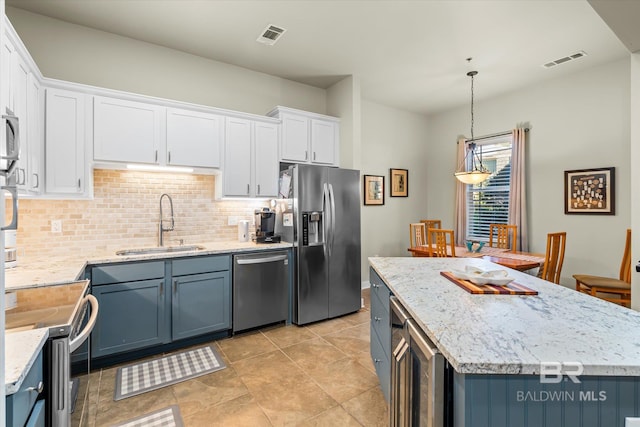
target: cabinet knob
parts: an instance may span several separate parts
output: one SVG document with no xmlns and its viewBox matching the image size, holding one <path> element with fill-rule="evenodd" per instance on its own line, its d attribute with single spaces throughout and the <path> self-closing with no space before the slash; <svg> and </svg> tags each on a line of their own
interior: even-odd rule
<svg viewBox="0 0 640 427">
<path fill-rule="evenodd" d="M 258 184 L 257 187 L 257 193 L 259 196 L 260 192 L 260 184 Z"/>
<path fill-rule="evenodd" d="M 31 387 L 27 388 L 27 391 L 31 392 L 34 391 L 38 393 L 38 394 L 42 393 L 43 389 L 44 389 L 44 385 L 42 381 L 40 381 L 36 387 Z"/>
<path fill-rule="evenodd" d="M 251 194 L 250 193 L 250 184 L 247 184 L 247 195 Z"/>
<path fill-rule="evenodd" d="M 176 280 L 174 280 L 173 283 L 173 294 L 176 294 L 177 290 L 178 281 Z"/>
<path fill-rule="evenodd" d="M 33 173 L 32 175 L 34 179 L 34 183 L 31 187 L 35 189 L 39 187 L 39 175 L 37 173 Z"/>
<path fill-rule="evenodd" d="M 374 321 L 378 322 L 382 319 L 380 317 L 374 316 Z"/>
<path fill-rule="evenodd" d="M 373 285 L 372 283 L 372 287 L 375 288 L 379 288 L 379 285 L 378 285 L 374 283 Z"/>
<path fill-rule="evenodd" d="M 169 150 L 168 155 L 168 159 L 167 163 L 170 164 L 171 162 L 171 153 Z"/>
<path fill-rule="evenodd" d="M 373 359 L 373 360 L 375 364 L 381 363 L 381 360 L 376 358 Z"/>
<path fill-rule="evenodd" d="M 308 152 L 309 151 L 305 150 L 305 161 L 308 160 Z"/>
<path fill-rule="evenodd" d="M 158 150 L 155 150 L 155 161 L 157 164 L 158 160 Z"/>
<path fill-rule="evenodd" d="M 81 189 L 81 180 L 79 177 L 78 182 L 78 189 Z"/>
<path fill-rule="evenodd" d="M 313 155 L 313 159 L 315 162 L 316 158 L 316 152 L 314 152 Z"/>
</svg>

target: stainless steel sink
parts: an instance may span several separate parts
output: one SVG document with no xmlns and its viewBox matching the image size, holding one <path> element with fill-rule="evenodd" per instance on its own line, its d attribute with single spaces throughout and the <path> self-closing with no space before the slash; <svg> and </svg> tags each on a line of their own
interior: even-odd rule
<svg viewBox="0 0 640 427">
<path fill-rule="evenodd" d="M 124 256 L 137 255 L 154 254 L 171 253 L 180 252 L 197 251 L 205 249 L 205 247 L 197 245 L 185 245 L 183 246 L 155 247 L 156 248 L 129 249 L 117 251 L 116 255 Z"/>
</svg>

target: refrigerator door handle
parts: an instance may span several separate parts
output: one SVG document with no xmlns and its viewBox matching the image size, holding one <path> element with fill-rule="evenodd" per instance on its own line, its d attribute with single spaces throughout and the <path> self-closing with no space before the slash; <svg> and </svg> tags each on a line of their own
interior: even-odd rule
<svg viewBox="0 0 640 427">
<path fill-rule="evenodd" d="M 327 183 L 323 183 L 323 227 L 324 235 L 323 250 L 325 258 L 328 258 L 330 255 L 329 245 L 330 221 L 329 213 L 331 204 L 329 191 Z"/>
<path fill-rule="evenodd" d="M 329 184 L 330 207 L 331 211 L 330 220 L 331 231 L 330 234 L 330 241 L 329 254 L 331 254 L 333 248 L 335 237 L 335 199 L 332 184 Z"/>
</svg>

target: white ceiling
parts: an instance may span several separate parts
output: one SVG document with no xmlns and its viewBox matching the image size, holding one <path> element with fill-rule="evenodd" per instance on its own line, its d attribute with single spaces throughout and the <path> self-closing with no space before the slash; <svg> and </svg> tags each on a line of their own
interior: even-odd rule
<svg viewBox="0 0 640 427">
<path fill-rule="evenodd" d="M 312 1 L 230 0 L 6 0 L 6 4 L 66 21 L 137 39 L 315 86 L 325 88 L 349 74 L 360 78 L 363 98 L 390 106 L 427 114 L 445 110 L 469 102 L 470 81 L 465 72 L 473 69 L 480 71 L 475 81 L 476 99 L 481 100 L 544 80 L 568 74 L 629 55 L 628 51 L 586 0 L 450 0 L 446 1 L 426 0 L 316 0 Z M 276 46 L 267 46 L 254 41 L 268 23 L 288 29 Z M 586 57 L 549 69 L 541 65 L 582 50 L 588 53 Z M 471 66 L 464 60 L 473 57 Z"/>
</svg>

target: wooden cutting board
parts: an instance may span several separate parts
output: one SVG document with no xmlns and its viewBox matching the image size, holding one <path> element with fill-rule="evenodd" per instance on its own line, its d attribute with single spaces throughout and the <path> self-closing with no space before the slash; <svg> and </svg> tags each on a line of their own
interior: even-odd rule
<svg viewBox="0 0 640 427">
<path fill-rule="evenodd" d="M 488 284 L 484 285 L 477 285 L 467 280 L 456 278 L 451 272 L 443 271 L 440 274 L 466 291 L 472 294 L 481 294 L 494 295 L 498 294 L 505 295 L 538 295 L 538 292 L 523 285 L 513 282 L 512 282 L 505 286 L 492 285 Z"/>
</svg>

